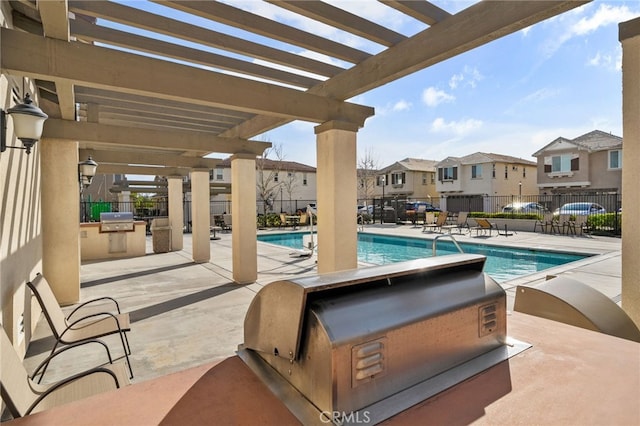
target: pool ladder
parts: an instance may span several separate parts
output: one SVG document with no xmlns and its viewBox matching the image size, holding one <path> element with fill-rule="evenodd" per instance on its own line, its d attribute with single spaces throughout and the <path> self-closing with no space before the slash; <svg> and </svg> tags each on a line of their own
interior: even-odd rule
<svg viewBox="0 0 640 426">
<path fill-rule="evenodd" d="M 432 256 L 436 256 L 436 252 L 437 240 L 441 238 L 447 237 L 450 238 L 460 253 L 464 253 L 463 249 L 461 247 L 456 240 L 452 234 L 442 234 L 437 236 L 433 239 L 432 246 Z"/>
</svg>

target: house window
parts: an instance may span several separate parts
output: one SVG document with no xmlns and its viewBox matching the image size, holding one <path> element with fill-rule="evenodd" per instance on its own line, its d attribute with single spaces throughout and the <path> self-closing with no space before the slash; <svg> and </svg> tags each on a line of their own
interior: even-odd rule
<svg viewBox="0 0 640 426">
<path fill-rule="evenodd" d="M 220 168 L 216 168 L 215 171 L 215 180 L 223 180 L 223 170 Z"/>
<path fill-rule="evenodd" d="M 384 182 L 385 186 L 389 184 L 388 180 L 386 177 L 386 175 L 382 175 L 380 176 L 376 176 L 376 185 L 381 187 L 384 179 Z"/>
<path fill-rule="evenodd" d="M 438 179 L 441 181 L 457 180 L 457 167 L 445 167 L 441 168 L 438 168 L 438 175 L 439 173 Z"/>
<path fill-rule="evenodd" d="M 392 173 L 391 176 L 391 181 L 392 185 L 402 185 L 407 182 L 406 181 L 406 176 L 404 172 L 400 172 L 402 173 Z"/>
<path fill-rule="evenodd" d="M 621 169 L 622 165 L 622 154 L 621 150 L 612 150 L 614 151 L 609 151 L 609 169 Z"/>
<path fill-rule="evenodd" d="M 523 169 L 523 172 L 522 177 L 525 178 L 526 178 L 526 167 L 523 166 L 522 171 Z"/>
<path fill-rule="evenodd" d="M 482 177 L 482 165 L 478 164 L 479 165 L 472 165 L 471 169 L 472 179 L 477 179 Z"/>
<path fill-rule="evenodd" d="M 545 159 L 544 169 L 545 173 L 556 173 L 569 172 L 579 170 L 579 159 L 578 154 L 566 154 L 557 156 L 547 157 Z"/>
<path fill-rule="evenodd" d="M 496 168 L 495 164 L 492 164 L 492 178 L 496 179 Z"/>
<path fill-rule="evenodd" d="M 423 185 L 427 185 L 428 181 L 428 174 L 426 173 L 422 173 L 422 183 Z"/>
<path fill-rule="evenodd" d="M 504 175 L 505 179 L 508 179 L 508 165 L 505 165 L 504 170 Z"/>
<path fill-rule="evenodd" d="M 307 173 L 303 173 L 303 185 L 306 186 L 307 184 Z"/>
<path fill-rule="evenodd" d="M 274 180 L 274 182 L 278 182 L 279 180 L 278 172 L 274 172 L 273 182 Z"/>
<path fill-rule="evenodd" d="M 431 184 L 435 184 L 435 173 L 430 173 L 431 179 Z"/>
</svg>

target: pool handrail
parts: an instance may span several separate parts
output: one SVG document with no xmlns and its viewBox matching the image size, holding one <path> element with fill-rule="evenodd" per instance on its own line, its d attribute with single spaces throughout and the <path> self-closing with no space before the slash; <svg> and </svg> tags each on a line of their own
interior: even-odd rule
<svg viewBox="0 0 640 426">
<path fill-rule="evenodd" d="M 464 253 L 463 249 L 461 247 L 456 240 L 452 234 L 442 234 L 435 237 L 432 242 L 432 256 L 437 256 L 436 252 L 437 240 L 440 238 L 447 237 L 451 238 L 452 241 L 460 253 Z"/>
</svg>

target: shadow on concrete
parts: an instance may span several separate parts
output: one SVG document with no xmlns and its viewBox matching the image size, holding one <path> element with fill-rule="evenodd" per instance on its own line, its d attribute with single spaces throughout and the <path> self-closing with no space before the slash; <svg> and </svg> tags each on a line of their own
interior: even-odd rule
<svg viewBox="0 0 640 426">
<path fill-rule="evenodd" d="M 95 280 L 83 282 L 81 284 L 81 288 L 86 288 L 110 283 L 122 280 L 130 279 L 154 274 L 178 269 L 191 266 L 196 266 L 200 263 L 190 262 L 180 264 L 161 267 L 125 274 L 120 275 L 116 275 L 104 278 Z"/>
</svg>

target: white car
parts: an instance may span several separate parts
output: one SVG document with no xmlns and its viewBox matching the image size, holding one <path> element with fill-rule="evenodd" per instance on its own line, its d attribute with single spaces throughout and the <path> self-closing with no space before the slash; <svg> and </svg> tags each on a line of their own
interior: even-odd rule
<svg viewBox="0 0 640 426">
<path fill-rule="evenodd" d="M 577 202 L 575 203 L 568 203 L 559 208 L 554 211 L 554 215 L 578 215 L 582 216 L 585 215 L 602 214 L 607 213 L 606 209 L 599 204 L 590 202 Z"/>
</svg>

